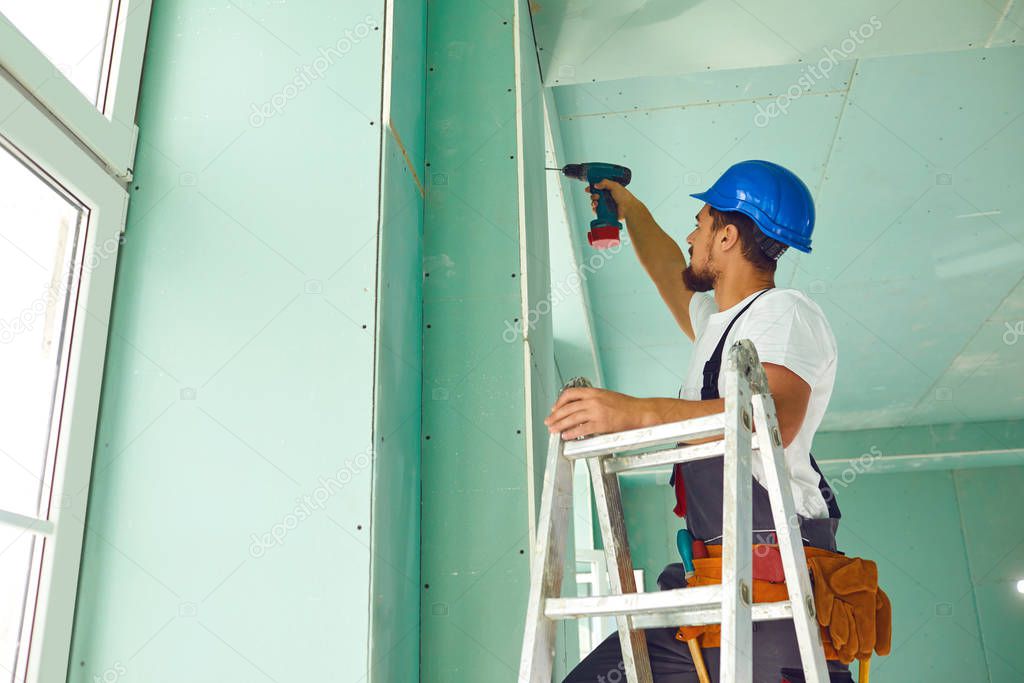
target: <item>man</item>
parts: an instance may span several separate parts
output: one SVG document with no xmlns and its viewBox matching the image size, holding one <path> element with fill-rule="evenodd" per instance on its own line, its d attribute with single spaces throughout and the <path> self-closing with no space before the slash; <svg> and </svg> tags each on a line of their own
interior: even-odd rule
<svg viewBox="0 0 1024 683">
<path fill-rule="evenodd" d="M 803 543 L 835 552 L 835 532 L 840 514 L 835 498 L 810 455 L 810 444 L 827 407 L 835 379 L 837 350 L 828 321 L 817 304 L 797 289 L 775 288 L 774 277 L 778 258 L 790 247 L 809 253 L 814 220 L 813 200 L 805 184 L 788 169 L 768 161 L 750 160 L 734 164 L 706 192 L 690 195 L 705 203 L 695 217 L 696 226 L 688 236 L 689 266 L 676 242 L 657 225 L 646 206 L 617 182 L 605 180 L 594 187 L 612 192 L 639 259 L 684 333 L 696 344 L 679 398 L 640 398 L 598 388 L 568 389 L 559 397 L 545 423 L 566 440 L 720 413 L 724 408 L 724 373 L 719 372 L 729 348 L 739 339 L 751 339 L 763 364 L 778 416 Z M 710 545 L 722 543 L 722 457 L 675 466 L 672 481 L 676 495 L 676 515 L 683 516 L 692 535 Z M 782 668 L 801 668 L 792 620 L 755 623 L 753 637 L 755 682 L 779 683 Z M 676 628 L 648 629 L 646 633 L 655 683 L 686 683 L 698 681 L 687 644 L 676 638 Z M 612 634 L 578 665 L 563 683 L 623 680 L 618 634 Z M 755 460 L 753 467 L 753 543 L 777 543 L 761 465 Z M 681 565 L 668 565 L 657 580 L 662 590 L 686 586 Z M 718 678 L 719 648 L 705 648 L 704 657 L 713 679 Z M 829 661 L 835 681 L 851 681 L 847 667 Z"/>
</svg>

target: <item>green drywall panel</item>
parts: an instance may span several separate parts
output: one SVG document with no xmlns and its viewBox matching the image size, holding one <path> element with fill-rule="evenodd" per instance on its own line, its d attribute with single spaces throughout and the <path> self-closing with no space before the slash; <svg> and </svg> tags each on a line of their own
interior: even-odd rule
<svg viewBox="0 0 1024 683">
<path fill-rule="evenodd" d="M 684 520 L 675 516 L 672 510 L 675 504 L 673 489 L 666 484 L 668 477 L 661 477 L 662 486 L 655 486 L 631 478 L 621 477 L 620 482 L 624 512 L 634 569 L 644 569 L 644 591 L 658 591 L 657 578 L 667 564 L 681 561 L 676 550 L 675 539 L 677 530 L 686 526 Z"/>
<path fill-rule="evenodd" d="M 994 3 L 978 0 L 937 4 L 924 0 L 893 2 L 870 0 L 854 3 L 808 3 L 801 0 L 773 0 L 742 5 L 738 14 L 734 4 L 625 1 L 602 4 L 596 13 L 589 5 L 567 0 L 553 0 L 541 4 L 537 16 L 538 38 L 548 85 L 597 82 L 646 76 L 729 71 L 748 66 L 800 64 L 810 79 L 836 58 L 869 58 L 883 55 L 962 50 L 974 46 L 998 47 L 1020 43 L 1024 33 L 1024 9 L 1014 2 Z"/>
<path fill-rule="evenodd" d="M 424 233 L 424 353 L 421 673 L 423 681 L 509 680 L 517 673 L 529 580 L 531 498 L 546 456 L 547 431 L 542 421 L 556 394 L 550 319 L 545 316 L 529 333 L 529 347 L 515 331 L 527 310 L 547 296 L 550 269 L 547 251 L 542 102 L 528 14 L 521 15 L 521 60 L 515 61 L 515 0 L 498 5 L 440 0 L 428 6 L 427 39 L 426 195 Z M 532 444 L 533 460 L 527 463 L 528 444 Z M 519 189 L 522 171 L 524 192 L 521 203 Z"/>
<path fill-rule="evenodd" d="M 624 163 L 633 169 L 632 191 L 650 206 L 660 225 L 682 245 L 700 203 L 688 195 L 706 189 L 728 165 L 745 158 L 770 158 L 791 167 L 808 183 L 818 208 L 812 254 L 789 252 L 781 259 L 776 283 L 804 290 L 823 308 L 835 333 L 839 350 L 836 387 L 823 428 L 829 431 L 1014 418 L 1024 413 L 1024 395 L 1010 379 L 1024 377 L 1024 359 L 1016 342 L 1024 297 L 1022 232 L 1024 167 L 1017 162 L 1024 137 L 1024 91 L 1017 87 L 1024 64 L 1024 48 L 1015 47 L 963 49 L 949 52 L 839 60 L 826 78 L 805 78 L 807 63 L 706 71 L 679 76 L 589 81 L 554 88 L 567 161 L 599 159 Z M 675 396 L 692 349 L 629 247 L 589 279 L 595 333 L 607 385 L 635 396 Z M 570 36 L 586 24 L 581 15 L 570 18 L 571 28 L 543 51 L 577 49 Z M 591 215 L 584 192 L 570 190 L 579 217 Z M 640 11 L 616 37 L 639 30 Z M 548 5 L 537 16 L 549 20 L 560 11 Z M 763 112 L 772 105 L 788 107 L 774 117 Z M 593 56 L 607 59 L 610 41 Z M 575 66 L 590 73 L 595 61 Z"/>
<path fill-rule="evenodd" d="M 422 344 L 422 239 L 423 217 L 422 172 L 425 52 L 425 4 L 414 0 L 400 0 L 394 4 L 390 41 L 390 108 L 385 113 L 387 127 L 384 133 L 380 235 L 379 316 L 375 413 L 376 455 L 374 466 L 372 544 L 372 608 L 370 622 L 370 682 L 419 681 L 420 487 Z"/>
<path fill-rule="evenodd" d="M 1018 640 L 1024 626 L 1024 601 L 1015 589 L 1016 581 L 1024 577 L 1024 534 L 1019 521 L 1024 515 L 1020 493 L 1024 485 L 1024 466 L 858 476 L 836 493 L 843 513 L 839 534 L 840 549 L 847 554 L 875 560 L 879 566 L 879 582 L 893 601 L 893 647 L 890 656 L 873 658 L 872 680 L 883 683 L 924 680 L 1019 681 L 1024 670 Z M 657 574 L 667 562 L 675 561 L 674 534 L 685 523 L 673 515 L 671 491 L 667 485 L 655 486 L 644 479 L 623 478 L 623 500 L 635 566 L 645 569 L 646 590 L 656 590 Z"/>
<path fill-rule="evenodd" d="M 892 654 L 873 658 L 872 680 L 878 682 L 921 680 L 985 680 L 985 660 L 976 642 L 977 620 L 952 472 L 923 472 L 919 473 L 858 477 L 851 485 L 836 494 L 843 513 L 838 537 L 841 550 L 849 555 L 870 558 L 878 563 L 879 583 L 888 593 L 893 604 Z"/>
<path fill-rule="evenodd" d="M 1024 502 L 1024 467 L 958 471 L 955 476 L 966 545 L 966 551 L 976 598 L 981 638 L 967 640 L 972 647 L 984 647 L 992 683 L 1007 683 L 1024 679 L 1024 651 L 1020 646 L 1020 636 L 1024 631 L 1024 596 L 1017 592 L 1016 582 L 1024 578 Z"/>
<path fill-rule="evenodd" d="M 227 0 L 175 0 L 154 4 L 140 103 L 140 138 L 125 242 L 121 250 L 101 404 L 69 681 L 106 680 L 111 672 L 138 681 L 344 680 L 366 674 L 370 600 L 371 442 L 374 370 L 381 81 L 383 2 L 232 3 Z"/>
<path fill-rule="evenodd" d="M 511 1 L 496 6 L 442 0 L 429 3 L 427 25 L 426 198 L 424 232 L 424 355 L 421 678 L 430 683 L 512 679 L 516 672 L 528 583 L 528 527 L 524 364 L 521 346 L 502 340 L 503 323 L 521 316 L 515 105 L 515 72 Z"/>
<path fill-rule="evenodd" d="M 551 434 L 543 422 L 559 395 L 561 387 L 555 362 L 553 307 L 558 303 L 552 294 L 549 225 L 544 95 L 528 0 L 516 0 L 518 12 L 516 25 L 518 30 L 519 109 L 521 132 L 522 180 L 523 240 L 526 319 L 519 322 L 521 334 L 516 345 L 525 343 L 529 358 L 530 409 L 532 422 L 533 515 L 538 517 Z M 559 680 L 569 673 L 579 658 L 577 622 L 563 619 L 558 625 L 554 677 Z M 574 543 L 568 542 L 566 550 L 562 594 L 576 596 Z M 574 538 L 574 516 L 570 515 L 567 539 Z"/>
<path fill-rule="evenodd" d="M 859 472 L 882 474 L 890 472 L 935 469 L 965 469 L 985 467 L 999 467 L 1024 464 L 1024 420 L 1006 420 L 1002 421 L 971 422 L 836 432 L 816 433 L 812 450 L 825 475 L 834 481 L 834 476 L 851 465 Z"/>
</svg>

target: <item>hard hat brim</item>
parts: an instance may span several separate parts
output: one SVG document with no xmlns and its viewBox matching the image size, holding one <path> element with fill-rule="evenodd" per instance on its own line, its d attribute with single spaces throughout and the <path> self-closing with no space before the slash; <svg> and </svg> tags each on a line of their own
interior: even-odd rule
<svg viewBox="0 0 1024 683">
<path fill-rule="evenodd" d="M 778 224 L 769 216 L 755 206 L 735 197 L 725 197 L 709 191 L 688 195 L 707 204 L 720 211 L 737 211 L 750 217 L 764 234 L 802 252 L 811 253 L 811 241 Z"/>
</svg>

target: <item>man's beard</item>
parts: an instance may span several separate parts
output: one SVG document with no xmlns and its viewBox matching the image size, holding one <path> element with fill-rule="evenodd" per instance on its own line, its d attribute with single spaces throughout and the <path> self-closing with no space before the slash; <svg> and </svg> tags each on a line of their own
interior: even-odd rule
<svg viewBox="0 0 1024 683">
<path fill-rule="evenodd" d="M 709 267 L 702 275 L 695 271 L 692 262 L 687 266 L 682 273 L 683 282 L 687 289 L 694 292 L 706 292 L 714 289 L 715 279 L 714 274 Z"/>
</svg>

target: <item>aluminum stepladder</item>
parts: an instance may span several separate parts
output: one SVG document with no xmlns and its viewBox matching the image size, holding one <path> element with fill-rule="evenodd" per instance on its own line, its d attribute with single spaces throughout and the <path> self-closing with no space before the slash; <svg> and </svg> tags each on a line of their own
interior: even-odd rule
<svg viewBox="0 0 1024 683">
<path fill-rule="evenodd" d="M 766 376 L 752 343 L 741 339 L 727 353 L 724 413 L 566 442 L 557 432 L 551 436 L 541 499 L 519 673 L 519 683 L 547 683 L 551 681 L 557 619 L 616 616 L 627 682 L 652 683 L 644 628 L 721 624 L 720 682 L 737 683 L 752 680 L 752 621 L 793 619 L 805 676 L 809 683 L 828 683 L 828 676 L 799 526 L 787 520 L 797 520 L 773 399 L 769 393 Z M 720 456 L 724 456 L 723 497 L 722 584 L 637 594 L 618 484 L 618 473 Z M 607 563 L 611 596 L 560 597 L 569 517 L 572 511 L 572 464 L 583 457 L 588 463 Z M 752 479 L 751 464 L 755 449 L 762 461 L 790 600 L 752 604 Z M 676 444 L 724 435 L 724 439 L 681 447 Z M 564 387 L 591 386 L 585 378 L 574 378 Z"/>
</svg>

